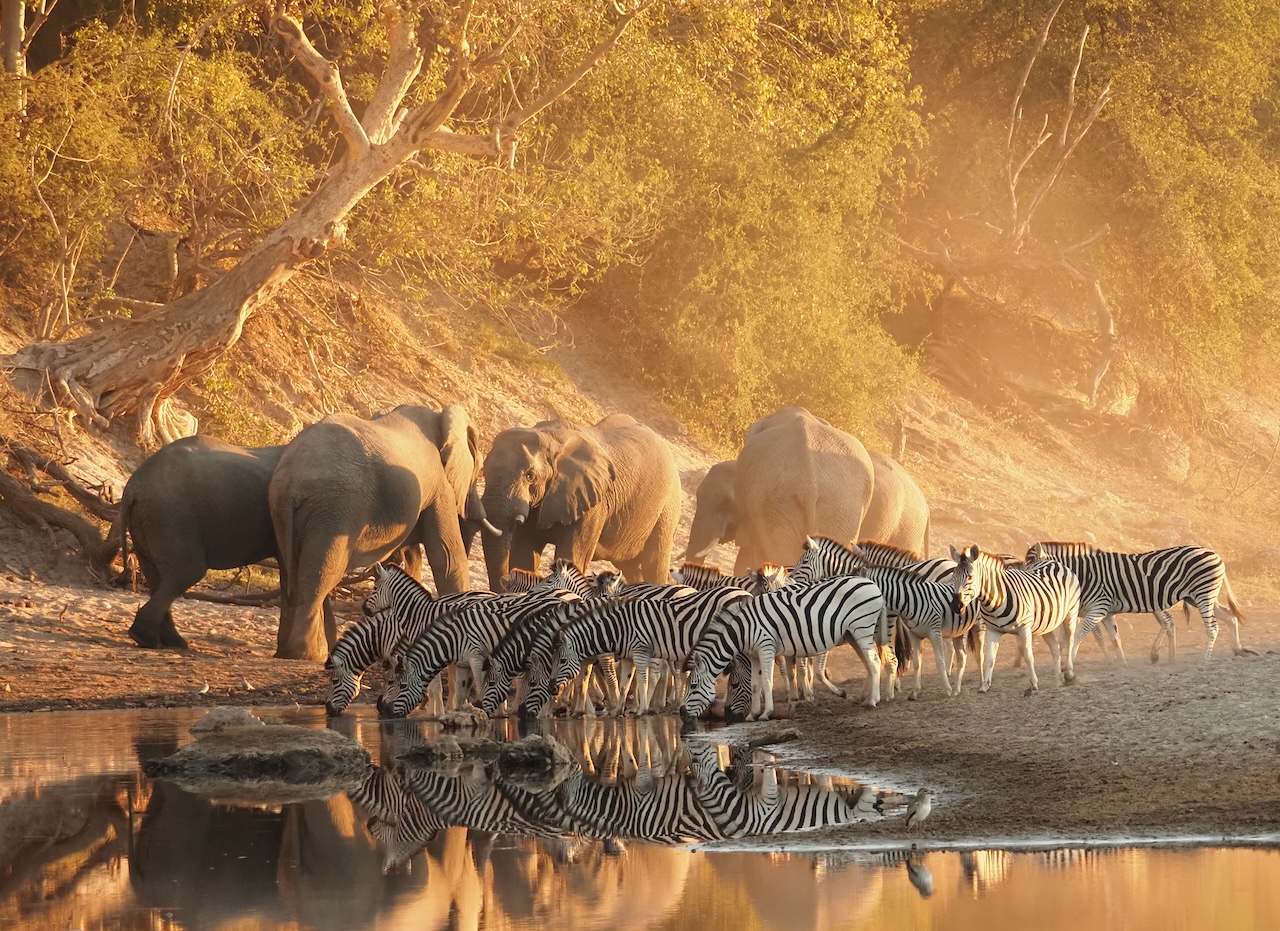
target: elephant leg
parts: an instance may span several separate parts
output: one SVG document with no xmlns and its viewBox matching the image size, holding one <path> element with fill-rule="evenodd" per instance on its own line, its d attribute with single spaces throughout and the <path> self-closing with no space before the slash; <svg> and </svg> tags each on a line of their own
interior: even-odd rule
<svg viewBox="0 0 1280 931">
<path fill-rule="evenodd" d="M 302 659 L 323 661 L 327 657 L 330 644 L 326 634 L 323 601 L 342 579 L 348 566 L 348 555 L 336 538 L 320 541 L 305 541 L 300 558 L 292 572 L 291 596 L 282 607 L 282 618 L 277 640 L 276 658 Z"/>
<path fill-rule="evenodd" d="M 171 617 L 171 606 L 176 599 L 203 578 L 207 569 L 202 555 L 178 552 L 162 573 L 160 569 L 151 559 L 139 555 L 139 562 L 151 594 L 149 599 L 137 612 L 128 634 L 139 646 L 147 648 L 164 647 L 186 649 L 188 644 L 178 633 Z"/>
<path fill-rule="evenodd" d="M 426 549 L 426 554 L 438 594 L 449 594 L 470 590 L 469 566 L 456 513 L 453 509 L 434 501 L 420 515 L 416 530 L 418 538 Z"/>
</svg>

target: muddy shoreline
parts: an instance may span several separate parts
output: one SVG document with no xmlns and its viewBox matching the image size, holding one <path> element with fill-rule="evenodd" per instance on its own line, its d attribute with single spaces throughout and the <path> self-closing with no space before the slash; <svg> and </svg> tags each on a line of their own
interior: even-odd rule
<svg viewBox="0 0 1280 931">
<path fill-rule="evenodd" d="M 1155 625 L 1147 618 L 1125 618 L 1121 626 L 1132 660 L 1128 668 L 1105 664 L 1091 643 L 1082 647 L 1075 686 L 1056 685 L 1041 648 L 1036 648 L 1041 691 L 1024 698 L 1025 672 L 1012 668 L 1012 649 L 1002 652 L 990 694 L 977 695 L 977 675 L 969 672 L 964 694 L 951 700 L 941 694 L 928 652 L 920 701 L 894 700 L 871 712 L 823 691 L 812 704 L 798 704 L 786 725 L 800 728 L 802 740 L 773 748 L 782 762 L 802 769 L 848 774 L 913 792 L 922 785 L 935 790 L 932 817 L 909 840 L 932 847 L 981 840 L 1144 838 L 1195 835 L 1218 838 L 1255 837 L 1280 831 L 1280 611 L 1253 610 L 1243 639 L 1262 655 L 1234 657 L 1224 635 L 1209 663 L 1200 662 L 1204 631 L 1180 628 L 1179 662 L 1151 666 L 1144 655 Z M 188 652 L 140 650 L 124 634 L 141 596 L 101 590 L 0 580 L 0 713 L 64 710 L 233 706 L 319 706 L 327 686 L 320 664 L 273 659 L 276 610 L 180 601 L 180 626 L 194 647 Z M 873 845 L 908 840 L 900 818 L 857 826 L 858 841 Z M 864 673 L 849 649 L 833 655 L 832 677 L 860 690 Z M 749 740 L 773 725 L 737 725 L 716 735 L 718 740 Z M 848 829 L 804 835 L 803 845 L 850 843 Z"/>
</svg>

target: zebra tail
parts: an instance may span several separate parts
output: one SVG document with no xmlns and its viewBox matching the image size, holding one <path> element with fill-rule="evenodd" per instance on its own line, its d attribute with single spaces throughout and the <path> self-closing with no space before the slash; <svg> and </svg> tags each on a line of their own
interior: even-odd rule
<svg viewBox="0 0 1280 931">
<path fill-rule="evenodd" d="M 974 622 L 965 636 L 965 642 L 966 648 L 971 655 L 978 655 L 981 648 L 980 630 L 978 624 Z"/>
<path fill-rule="evenodd" d="M 895 625 L 894 650 L 900 661 L 898 668 L 900 678 L 904 673 L 905 667 L 915 661 L 914 639 L 906 629 L 906 624 L 899 618 Z"/>
<path fill-rule="evenodd" d="M 1245 623 L 1245 617 L 1238 603 L 1235 599 L 1233 591 L 1228 578 L 1224 572 L 1222 592 L 1225 596 L 1228 607 L 1236 619 L 1237 623 L 1243 626 Z"/>
</svg>

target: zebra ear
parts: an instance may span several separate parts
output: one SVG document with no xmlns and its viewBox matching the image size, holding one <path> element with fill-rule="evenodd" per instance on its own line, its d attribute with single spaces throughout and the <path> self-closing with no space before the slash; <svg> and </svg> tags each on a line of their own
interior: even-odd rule
<svg viewBox="0 0 1280 931">
<path fill-rule="evenodd" d="M 804 544 L 804 551 L 811 551 L 817 549 L 818 545 L 815 539 L 811 536 L 806 536 Z"/>
<path fill-rule="evenodd" d="M 374 564 L 374 568 L 376 580 L 380 582 L 383 580 L 390 574 L 389 571 L 382 563 L 379 562 Z"/>
<path fill-rule="evenodd" d="M 965 554 L 970 561 L 978 559 L 980 551 L 977 544 L 972 544 L 967 550 Z"/>
<path fill-rule="evenodd" d="M 962 554 L 953 545 L 949 545 L 950 557 L 953 562 L 961 562 Z"/>
<path fill-rule="evenodd" d="M 669 572 L 670 579 L 677 584 L 683 584 L 684 581 L 681 569 L 671 569 Z"/>
</svg>

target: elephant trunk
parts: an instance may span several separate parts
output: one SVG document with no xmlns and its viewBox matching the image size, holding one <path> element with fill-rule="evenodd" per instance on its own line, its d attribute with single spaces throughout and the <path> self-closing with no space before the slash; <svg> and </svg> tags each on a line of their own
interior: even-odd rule
<svg viewBox="0 0 1280 931">
<path fill-rule="evenodd" d="M 488 573 L 490 590 L 497 592 L 502 590 L 502 581 L 509 572 L 509 561 L 511 541 L 511 533 L 506 533 L 500 537 L 485 533 L 482 537 L 482 543 L 485 561 Z"/>
<path fill-rule="evenodd" d="M 728 533 L 726 522 L 706 513 L 700 508 L 696 513 L 690 529 L 687 547 L 681 558 L 685 561 L 699 562 L 705 559 L 712 549 L 720 542 L 732 539 L 732 535 Z"/>
</svg>

